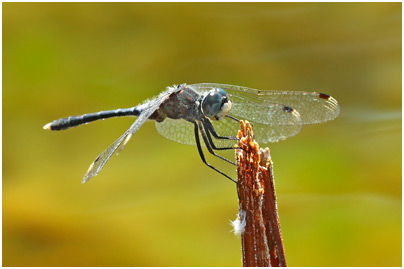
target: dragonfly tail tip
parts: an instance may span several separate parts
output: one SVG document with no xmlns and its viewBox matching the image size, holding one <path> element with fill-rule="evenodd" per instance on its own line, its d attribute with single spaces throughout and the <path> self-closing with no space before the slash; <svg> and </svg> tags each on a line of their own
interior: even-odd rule
<svg viewBox="0 0 404 269">
<path fill-rule="evenodd" d="M 47 123 L 47 124 L 43 126 L 43 129 L 47 130 L 51 130 L 51 123 Z"/>
</svg>

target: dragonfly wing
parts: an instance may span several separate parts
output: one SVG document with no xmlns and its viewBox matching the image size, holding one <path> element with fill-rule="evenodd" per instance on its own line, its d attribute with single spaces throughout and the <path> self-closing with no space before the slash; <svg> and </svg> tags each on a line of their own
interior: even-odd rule
<svg viewBox="0 0 404 269">
<path fill-rule="evenodd" d="M 265 104 L 243 103 L 238 103 L 234 102 L 234 107 L 229 114 L 239 119 L 243 119 L 247 120 L 253 124 L 254 135 L 256 140 L 261 143 L 275 142 L 286 139 L 288 137 L 293 136 L 300 132 L 303 123 L 299 113 L 297 111 L 279 104 Z M 218 121 L 211 121 L 219 135 L 236 135 L 239 128 L 239 125 L 236 121 L 226 118 Z"/>
<path fill-rule="evenodd" d="M 98 174 L 112 155 L 118 148 L 124 140 L 129 134 L 129 130 L 131 129 L 130 127 L 127 131 L 112 144 L 102 153 L 98 156 L 90 166 L 81 182 L 85 183 Z M 135 125 L 137 120 L 132 124 L 132 126 L 131 127 Z"/>
<path fill-rule="evenodd" d="M 143 124 L 160 106 L 161 104 L 169 98 L 172 93 L 179 91 L 179 88 L 175 85 L 172 87 L 167 87 L 167 90 L 161 93 L 159 96 L 148 101 L 139 106 L 141 111 L 142 111 L 141 115 L 136 120 L 140 122 L 137 124 L 133 124 L 129 129 L 129 134 L 124 141 L 119 151 L 121 151 L 130 139 L 132 136 Z"/>
<path fill-rule="evenodd" d="M 161 122 L 156 121 L 155 125 L 158 132 L 164 137 L 179 143 L 190 145 L 196 145 L 194 131 L 194 125 L 191 123 L 183 119 L 173 119 L 167 118 Z"/>
<path fill-rule="evenodd" d="M 133 135 L 144 123 L 159 107 L 173 92 L 178 90 L 174 87 L 169 87 L 166 91 L 162 93 L 157 97 L 138 106 L 142 112 L 139 116 L 126 132 L 120 137 L 95 159 L 95 161 L 91 164 L 82 181 L 83 184 L 88 181 L 99 173 L 115 151 L 116 151 L 122 143 L 121 151 L 123 148 Z"/>
<path fill-rule="evenodd" d="M 291 91 L 265 91 L 239 86 L 223 84 L 207 83 L 200 84 L 189 85 L 195 89 L 203 92 L 208 91 L 213 88 L 223 88 L 229 95 L 231 100 L 235 103 L 248 103 L 271 104 L 278 104 L 292 108 L 300 114 L 303 124 L 310 124 L 319 123 L 334 119 L 338 116 L 340 109 L 337 101 L 332 97 L 326 94 L 315 92 Z"/>
<path fill-rule="evenodd" d="M 301 118 L 297 111 L 285 111 L 281 105 L 261 106 L 246 104 L 237 104 L 238 108 L 236 111 L 241 111 L 250 116 L 246 119 L 254 125 L 254 132 L 256 140 L 261 143 L 274 142 L 285 139 L 300 132 L 302 125 Z M 175 120 L 166 118 L 163 122 L 155 122 L 157 131 L 163 136 L 176 142 L 189 145 L 195 145 L 194 128 L 193 124 L 182 119 Z M 235 136 L 240 128 L 240 124 L 232 119 L 226 117 L 218 121 L 213 120 L 211 122 L 216 132 L 221 136 Z M 234 146 L 235 140 L 230 140 L 216 139 L 212 136 L 215 145 L 219 147 L 229 147 Z M 262 114 L 253 116 L 258 111 L 270 116 L 264 118 Z M 237 113 L 230 115 L 241 118 Z M 279 124 L 280 120 L 284 125 Z M 274 119 L 270 120 L 272 116 Z"/>
</svg>

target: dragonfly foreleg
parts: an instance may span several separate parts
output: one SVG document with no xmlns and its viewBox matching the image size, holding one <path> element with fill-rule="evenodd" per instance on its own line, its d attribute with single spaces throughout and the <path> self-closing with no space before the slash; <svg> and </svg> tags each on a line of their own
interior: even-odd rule
<svg viewBox="0 0 404 269">
<path fill-rule="evenodd" d="M 208 139 L 209 143 L 214 150 L 225 150 L 238 149 L 241 148 L 236 146 L 226 147 L 217 147 L 214 143 L 210 134 L 212 133 L 213 136 L 213 134 L 209 128 L 205 123 L 202 123 L 204 129 Z"/>
<path fill-rule="evenodd" d="M 216 139 L 231 140 L 236 140 L 243 144 L 246 148 L 247 147 L 239 138 L 232 136 L 222 136 L 218 135 L 211 122 L 207 119 L 203 119 L 203 123 L 207 134 L 213 148 L 217 150 L 236 149 L 240 149 L 244 150 L 244 148 L 238 146 L 219 148 L 217 148 L 214 144 L 211 138 L 209 133 L 211 133 Z"/>
</svg>

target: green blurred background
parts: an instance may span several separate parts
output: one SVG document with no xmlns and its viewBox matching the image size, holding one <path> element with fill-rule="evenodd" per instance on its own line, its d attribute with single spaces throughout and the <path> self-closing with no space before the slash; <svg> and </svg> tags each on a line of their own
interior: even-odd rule
<svg viewBox="0 0 404 269">
<path fill-rule="evenodd" d="M 79 184 L 91 161 L 131 125 L 133 118 L 110 119 L 62 132 L 48 132 L 41 129 L 44 124 L 60 117 L 133 106 L 157 94 L 171 84 L 210 82 L 234 84 L 261 89 L 322 91 L 334 96 L 341 104 L 341 115 L 333 122 L 305 127 L 298 136 L 269 146 L 274 163 L 278 205 L 288 266 L 401 266 L 402 241 L 401 132 L 401 47 L 401 3 L 150 3 L 3 3 L 3 257 L 3 266 L 241 266 L 241 240 L 231 233 L 229 221 L 235 219 L 238 208 L 236 189 L 232 183 L 202 163 L 195 147 L 175 143 L 160 136 L 151 121 L 142 127 L 119 156 L 114 156 L 100 174 L 86 185 Z M 235 176 L 234 168 L 224 162 L 208 159 L 226 173 Z"/>
</svg>

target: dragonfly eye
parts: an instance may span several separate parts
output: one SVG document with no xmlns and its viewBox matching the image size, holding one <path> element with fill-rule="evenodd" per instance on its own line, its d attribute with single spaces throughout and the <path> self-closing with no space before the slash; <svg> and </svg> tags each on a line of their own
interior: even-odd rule
<svg viewBox="0 0 404 269">
<path fill-rule="evenodd" d="M 226 92 L 222 89 L 220 88 L 216 88 L 212 90 L 204 97 L 204 98 L 202 102 L 202 111 L 206 117 L 217 119 L 218 120 L 226 115 L 229 110 L 230 110 L 231 106 L 231 102 L 230 102 Z"/>
</svg>

